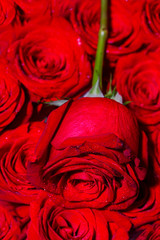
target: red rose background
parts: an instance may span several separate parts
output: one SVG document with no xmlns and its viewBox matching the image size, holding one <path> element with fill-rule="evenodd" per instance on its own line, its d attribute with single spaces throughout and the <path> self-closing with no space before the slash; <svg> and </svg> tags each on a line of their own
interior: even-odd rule
<svg viewBox="0 0 160 240">
<path fill-rule="evenodd" d="M 160 125 L 160 69 L 159 65 L 160 57 L 160 20 L 159 16 L 160 4 L 158 0 L 119 0 L 103 1 L 108 4 L 107 10 L 101 9 L 102 1 L 74 0 L 12 0 L 0 1 L 0 238 L 7 240 L 42 239 L 115 240 L 133 240 L 160 239 L 160 143 L 159 139 Z M 97 68 L 96 55 L 100 22 L 104 13 L 107 19 L 107 40 L 104 46 L 104 60 L 100 67 L 104 69 L 100 74 Z M 95 72 L 100 77 L 94 82 Z M 103 25 L 102 34 L 106 30 Z M 103 55 L 99 49 L 97 54 Z"/>
</svg>

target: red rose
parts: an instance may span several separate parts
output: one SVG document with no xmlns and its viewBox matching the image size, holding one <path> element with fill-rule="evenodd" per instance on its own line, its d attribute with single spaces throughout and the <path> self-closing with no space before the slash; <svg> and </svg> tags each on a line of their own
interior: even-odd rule
<svg viewBox="0 0 160 240">
<path fill-rule="evenodd" d="M 34 163 L 29 164 L 28 171 L 31 176 L 31 180 L 35 186 L 43 188 L 52 193 L 63 196 L 64 201 L 63 203 L 65 207 L 73 208 L 78 207 L 89 207 L 96 208 L 107 207 L 110 209 L 125 209 L 133 203 L 137 197 L 139 192 L 139 179 L 144 179 L 145 171 L 141 166 L 140 161 L 124 142 L 131 146 L 132 150 L 136 153 L 138 152 L 139 138 L 138 126 L 132 114 L 122 105 L 114 101 L 108 99 L 94 98 L 84 98 L 72 103 L 71 106 L 64 105 L 57 110 L 52 112 L 48 119 L 46 128 L 37 146 L 36 153 L 38 160 Z M 52 147 L 50 151 L 50 143 Z M 125 125 L 126 121 L 129 124 Z"/>
<path fill-rule="evenodd" d="M 19 39 L 12 44 L 8 50 L 8 57 L 9 64 L 13 72 L 19 81 L 24 84 L 24 85 L 32 96 L 34 101 L 41 100 L 49 101 L 54 99 L 75 96 L 83 92 L 87 88 L 90 83 L 91 77 L 91 71 L 90 64 L 84 51 L 79 37 L 74 32 L 69 23 L 65 19 L 59 18 L 54 18 L 53 22 L 48 26 L 42 24 L 40 27 L 37 25 L 24 28 L 19 34 Z"/>
<path fill-rule="evenodd" d="M 49 239 L 59 240 L 64 239 L 71 239 L 100 240 L 104 239 L 106 240 L 111 239 L 112 235 L 114 240 L 129 239 L 127 233 L 131 226 L 130 222 L 122 215 L 118 213 L 106 211 L 104 212 L 92 209 L 87 208 L 75 209 L 70 209 L 70 210 L 56 206 L 57 199 L 50 198 L 46 198 L 42 195 L 39 199 L 31 203 L 31 221 L 28 232 L 28 240 L 35 239 L 35 240 L 44 239 L 48 240 Z"/>
<path fill-rule="evenodd" d="M 12 72 L 9 70 L 6 61 L 1 60 L 0 63 L 0 100 L 0 131 L 1 131 L 14 121 L 13 120 L 19 115 L 21 117 L 21 121 L 24 121 L 28 119 L 32 113 L 32 107 L 30 103 L 28 104 L 26 100 L 25 99 L 25 94 L 23 89 L 13 76 Z M 23 109 L 26 106 L 24 105 L 28 105 L 29 112 L 22 113 L 24 114 L 22 115 L 20 114 Z"/>
<path fill-rule="evenodd" d="M 114 79 L 117 90 L 122 96 L 124 101 L 130 101 L 129 108 L 131 108 L 135 114 L 139 121 L 146 125 L 154 125 L 160 122 L 160 98 L 159 94 L 160 88 L 160 80 L 159 82 L 160 74 L 159 56 L 160 50 L 155 48 L 149 50 L 127 56 L 120 59 L 116 67 L 115 75 Z"/>
<path fill-rule="evenodd" d="M 1 170 L 0 175 L 0 199 L 9 201 L 13 202 L 26 203 L 28 204 L 36 195 L 37 191 L 33 185 L 29 182 L 26 169 L 28 161 L 33 161 L 34 157 L 34 149 L 37 142 L 41 134 L 44 127 L 44 123 L 37 123 L 23 125 L 14 130 L 6 131 L 0 138 L 1 145 L 0 148 L 0 166 Z"/>
</svg>

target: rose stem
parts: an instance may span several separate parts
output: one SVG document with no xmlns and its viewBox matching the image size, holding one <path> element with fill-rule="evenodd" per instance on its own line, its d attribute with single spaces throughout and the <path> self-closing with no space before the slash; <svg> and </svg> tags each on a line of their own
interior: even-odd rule
<svg viewBox="0 0 160 240">
<path fill-rule="evenodd" d="M 94 70 L 93 75 L 92 83 L 92 87 L 90 91 L 91 94 L 96 93 L 98 94 L 100 90 L 101 87 L 102 89 L 102 79 L 103 63 L 105 50 L 106 42 L 108 36 L 107 23 L 107 18 L 108 4 L 108 0 L 101 0 L 101 12 L 100 23 L 100 27 L 98 37 L 98 42 L 96 54 Z M 98 83 L 100 84 L 97 84 Z"/>
</svg>

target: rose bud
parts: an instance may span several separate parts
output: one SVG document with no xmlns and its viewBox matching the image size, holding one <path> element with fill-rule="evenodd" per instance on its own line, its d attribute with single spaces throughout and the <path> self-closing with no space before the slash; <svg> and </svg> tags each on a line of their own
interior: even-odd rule
<svg viewBox="0 0 160 240">
<path fill-rule="evenodd" d="M 116 212 L 112 212 L 106 211 L 105 212 L 87 208 L 75 209 L 67 209 L 57 206 L 57 197 L 56 199 L 44 197 L 43 194 L 38 197 L 40 198 L 31 203 L 31 220 L 28 232 L 28 240 L 34 239 L 36 240 L 40 239 L 44 239 L 48 240 L 50 239 L 59 240 L 72 239 L 99 240 L 103 239 L 108 240 L 113 236 L 115 237 L 111 238 L 115 240 L 124 239 L 119 237 L 124 237 L 125 240 L 129 239 L 127 233 L 131 227 L 130 221 L 122 215 Z"/>
<path fill-rule="evenodd" d="M 41 26 L 37 25 L 28 25 L 17 32 L 17 41 L 15 40 L 8 49 L 8 53 L 7 58 L 9 62 L 9 66 L 12 70 L 16 77 L 26 88 L 31 96 L 33 101 L 48 101 L 75 96 L 83 93 L 89 87 L 91 79 L 91 66 L 83 47 L 81 40 L 73 30 L 70 24 L 64 18 L 54 18 L 50 25 L 41 24 Z"/>
<path fill-rule="evenodd" d="M 144 179 L 146 171 L 142 166 L 147 164 L 137 158 L 138 148 L 140 146 L 139 137 L 140 137 L 137 123 L 131 112 L 124 106 L 110 99 L 96 98 L 84 98 L 73 102 L 69 102 L 51 113 L 48 119 L 46 127 L 39 142 L 36 147 L 36 151 L 37 161 L 28 164 L 28 175 L 32 183 L 36 186 L 42 188 L 51 193 L 63 196 L 64 200 L 64 206 L 71 208 L 84 207 L 99 208 L 106 207 L 110 209 L 122 210 L 128 208 L 137 199 L 139 192 L 139 181 Z M 144 144 L 143 149 L 146 155 L 147 148 Z"/>
</svg>

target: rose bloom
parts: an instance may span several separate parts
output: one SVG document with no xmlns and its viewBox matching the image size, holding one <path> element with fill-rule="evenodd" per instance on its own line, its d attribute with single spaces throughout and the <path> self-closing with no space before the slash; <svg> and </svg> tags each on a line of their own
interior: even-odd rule
<svg viewBox="0 0 160 240">
<path fill-rule="evenodd" d="M 39 199 L 31 203 L 31 208 L 30 212 L 31 220 L 29 227 L 28 234 L 28 240 L 35 239 L 35 240 L 42 239 L 55 239 L 53 240 L 70 239 L 101 240 L 103 239 L 108 240 L 114 235 L 114 240 L 124 239 L 128 240 L 128 231 L 131 227 L 130 221 L 122 215 L 116 212 L 103 211 L 99 211 L 94 209 L 85 208 L 77 209 L 67 209 L 57 206 L 57 202 L 60 201 L 55 198 L 45 197 L 44 193 L 39 196 Z"/>
<path fill-rule="evenodd" d="M 160 49 L 155 47 L 138 53 L 135 53 L 124 57 L 120 59 L 116 67 L 114 79 L 114 83 L 117 87 L 117 91 L 122 95 L 124 101 L 131 101 L 127 106 L 132 109 L 139 121 L 148 126 L 154 125 L 160 122 L 160 99 L 159 95 L 160 87 L 160 81 L 159 83 L 160 74 L 159 57 Z"/>
<path fill-rule="evenodd" d="M 32 101 L 47 101 L 74 96 L 81 94 L 89 87 L 91 80 L 91 67 L 86 54 L 85 54 L 81 40 L 73 30 L 69 23 L 64 18 L 54 18 L 50 25 L 35 25 L 29 24 L 25 27 L 17 30 L 17 40 L 14 41 L 8 49 L 8 53 L 7 57 L 11 70 L 15 76 L 27 89 L 32 97 Z"/>
<path fill-rule="evenodd" d="M 115 61 L 119 56 L 133 52 L 140 48 L 142 44 L 142 38 L 140 29 L 140 25 L 137 24 L 137 21 L 140 21 L 141 13 L 143 4 L 143 0 L 140 2 L 138 2 L 138 9 L 136 4 L 126 4 L 126 2 L 117 0 L 112 0 L 109 5 L 109 12 L 108 16 L 109 22 L 109 37 L 107 43 L 107 51 L 106 49 L 107 56 L 111 61 Z M 68 19 L 71 23 L 76 32 L 80 35 L 85 46 L 86 51 L 91 55 L 95 55 L 97 47 L 100 18 L 100 0 L 96 1 L 77 1 L 71 4 L 68 0 L 66 5 L 62 0 L 59 6 L 59 0 L 57 6 L 59 10 L 59 15 L 62 15 Z M 136 11 L 133 10 L 136 9 Z"/>
<path fill-rule="evenodd" d="M 122 210 L 128 208 L 137 199 L 139 192 L 139 181 L 144 179 L 146 171 L 143 167 L 144 163 L 137 158 L 139 143 L 139 131 L 137 123 L 131 112 L 124 106 L 112 100 L 99 98 L 84 98 L 71 103 L 69 102 L 50 114 L 46 127 L 36 148 L 37 161 L 28 164 L 28 173 L 31 178 L 30 181 L 36 186 L 42 188 L 51 193 L 63 196 L 63 206 L 70 208 L 84 207 L 99 208 L 106 207 L 110 209 Z M 144 151 L 146 154 L 147 148 Z"/>
<path fill-rule="evenodd" d="M 37 191 L 33 185 L 29 181 L 27 175 L 27 165 L 28 161 L 32 161 L 34 158 L 34 149 L 37 142 L 41 134 L 44 127 L 44 122 L 39 122 L 41 123 L 36 122 L 31 124 L 25 124 L 13 130 L 5 131 L 0 137 L 1 146 L 0 147 L 0 166 L 1 170 L 0 175 L 0 199 L 12 202 L 23 203 L 29 203 L 37 195 Z"/>
</svg>

